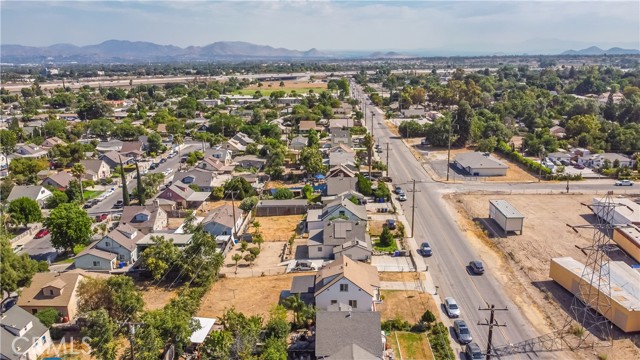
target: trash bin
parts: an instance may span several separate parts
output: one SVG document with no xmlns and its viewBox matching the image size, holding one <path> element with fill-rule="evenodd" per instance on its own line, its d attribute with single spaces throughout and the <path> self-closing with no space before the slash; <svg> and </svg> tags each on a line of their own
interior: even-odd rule
<svg viewBox="0 0 640 360">
<path fill-rule="evenodd" d="M 397 249 L 394 253 L 394 256 L 397 257 L 401 254 L 400 253 Z"/>
</svg>

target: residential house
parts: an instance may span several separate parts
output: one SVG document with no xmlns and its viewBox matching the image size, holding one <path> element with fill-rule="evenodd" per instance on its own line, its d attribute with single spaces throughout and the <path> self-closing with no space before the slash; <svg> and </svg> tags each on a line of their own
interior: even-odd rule
<svg viewBox="0 0 640 360">
<path fill-rule="evenodd" d="M 352 105 L 351 105 L 347 103 L 342 103 L 340 107 L 333 109 L 334 116 L 335 115 L 336 115 L 344 117 L 350 117 L 352 113 L 353 109 Z"/>
<path fill-rule="evenodd" d="M 106 153 L 114 151 L 120 151 L 123 145 L 123 142 L 119 140 L 115 139 L 109 141 L 101 142 L 97 145 L 96 150 L 100 153 Z"/>
<path fill-rule="evenodd" d="M 298 97 L 281 97 L 276 100 L 278 105 L 291 106 L 299 104 L 302 102 L 302 98 Z"/>
<path fill-rule="evenodd" d="M 120 150 L 120 154 L 127 157 L 135 159 L 142 157 L 144 153 L 143 148 L 143 143 L 140 141 L 127 141 L 122 143 L 122 147 Z"/>
<path fill-rule="evenodd" d="M 361 205 L 357 205 L 345 198 L 340 198 L 328 203 L 323 209 L 309 209 L 307 213 L 307 230 L 310 232 L 316 229 L 322 229 L 328 220 L 329 221 L 340 218 L 352 221 L 361 221 L 366 222 L 368 219 L 365 206 Z"/>
<path fill-rule="evenodd" d="M 356 155 L 355 151 L 349 146 L 343 143 L 339 143 L 338 145 L 332 147 L 329 151 L 329 166 L 331 167 L 346 164 L 354 164 Z"/>
<path fill-rule="evenodd" d="M 42 324 L 36 317 L 18 306 L 14 306 L 0 315 L 0 359 L 5 360 L 36 360 L 48 349 L 52 342 L 49 329 Z"/>
<path fill-rule="evenodd" d="M 332 134 L 334 130 L 348 130 L 354 126 L 354 120 L 352 119 L 342 118 L 344 119 L 330 119 L 329 122 L 329 129 Z"/>
<path fill-rule="evenodd" d="M 340 128 L 335 128 L 331 130 L 331 146 L 334 147 L 340 144 L 344 144 L 349 148 L 353 146 L 351 134 L 349 130 Z"/>
<path fill-rule="evenodd" d="M 302 283 L 308 283 L 309 278 L 313 277 L 313 286 L 308 288 L 313 294 L 316 310 L 326 310 L 335 305 L 348 306 L 354 312 L 367 312 L 376 311 L 376 304 L 380 302 L 380 280 L 376 267 L 368 264 L 352 260 L 344 255 L 322 268 L 314 275 L 304 275 Z M 293 294 L 297 292 L 289 291 Z M 293 280 L 300 277 L 296 276 Z"/>
<path fill-rule="evenodd" d="M 218 150 L 214 150 L 211 156 L 216 159 L 223 163 L 225 165 L 230 165 L 232 162 L 232 151 L 227 149 L 216 149 Z"/>
<path fill-rule="evenodd" d="M 140 232 L 130 225 L 121 223 L 118 227 L 113 230 L 100 240 L 92 244 L 74 258 L 75 267 L 80 269 L 100 271 L 110 271 L 128 264 L 133 264 L 138 259 L 137 242 L 146 235 Z"/>
<path fill-rule="evenodd" d="M 215 237 L 220 236 L 231 236 L 234 241 L 233 235 L 237 235 L 237 231 L 239 231 L 242 223 L 242 217 L 243 213 L 241 209 L 228 205 L 223 205 L 210 211 L 209 213 L 202 222 L 204 231 Z"/>
<path fill-rule="evenodd" d="M 51 186 L 58 189 L 66 189 L 69 185 L 72 180 L 78 180 L 72 176 L 70 173 L 63 171 L 58 172 L 58 173 L 48 177 L 42 183 L 42 185 L 46 185 Z"/>
<path fill-rule="evenodd" d="M 557 138 L 561 139 L 565 137 L 566 135 L 566 129 L 560 126 L 556 125 L 549 129 L 551 135 L 555 136 Z"/>
<path fill-rule="evenodd" d="M 212 157 L 207 157 L 196 166 L 201 169 L 214 172 L 218 174 L 232 173 L 236 166 L 232 164 L 227 165 L 223 162 L 217 159 Z"/>
<path fill-rule="evenodd" d="M 69 121 L 73 121 L 80 120 L 78 114 L 72 113 L 64 113 L 62 114 L 58 114 L 58 118 L 61 120 Z"/>
<path fill-rule="evenodd" d="M 368 360 L 374 360 L 383 359 L 386 346 L 386 339 L 381 329 L 381 316 L 379 312 L 328 311 L 318 311 L 316 315 L 315 330 L 315 359 Z"/>
<path fill-rule="evenodd" d="M 301 150 L 308 146 L 308 138 L 305 137 L 301 135 L 299 135 L 292 139 L 289 147 L 294 150 L 299 151 L 303 151 Z"/>
<path fill-rule="evenodd" d="M 245 156 L 236 157 L 234 160 L 240 167 L 245 168 L 254 168 L 259 171 L 264 167 L 266 163 L 266 159 L 262 159 L 254 155 L 243 155 Z"/>
<path fill-rule="evenodd" d="M 121 161 L 123 165 L 128 165 L 134 162 L 134 159 L 123 155 L 116 151 L 110 151 L 106 153 L 100 158 L 112 169 L 120 165 Z"/>
<path fill-rule="evenodd" d="M 39 146 L 34 144 L 24 144 L 19 146 L 16 152 L 18 156 L 25 158 L 41 158 L 46 156 L 48 152 L 48 149 Z"/>
<path fill-rule="evenodd" d="M 327 191 L 327 195 L 336 195 L 347 191 L 356 190 L 357 178 L 356 173 L 347 166 L 341 164 L 329 170 L 326 176 Z"/>
<path fill-rule="evenodd" d="M 88 159 L 86 160 L 81 160 L 80 164 L 84 166 L 85 170 L 85 179 L 90 180 L 96 182 L 103 179 L 109 178 L 111 175 L 111 169 L 107 163 L 102 160 L 92 159 Z"/>
<path fill-rule="evenodd" d="M 299 132 L 305 134 L 306 134 L 312 129 L 319 131 L 323 129 L 317 125 L 315 121 L 309 120 L 304 120 L 299 122 Z"/>
<path fill-rule="evenodd" d="M 215 177 L 215 173 L 207 170 L 197 168 L 187 171 L 183 171 L 177 172 L 174 176 L 174 182 L 180 182 L 186 186 L 197 186 L 199 192 L 207 192 L 211 193 L 213 189 L 213 180 Z"/>
<path fill-rule="evenodd" d="M 161 208 L 155 204 L 154 205 L 136 206 L 126 206 L 124 207 L 120 221 L 121 224 L 127 224 L 133 227 L 143 234 L 147 234 L 152 233 L 166 229 L 168 225 L 168 217 L 166 212 Z"/>
<path fill-rule="evenodd" d="M 559 162 L 563 163 L 567 166 L 570 162 L 572 157 L 571 154 L 564 152 L 556 152 L 552 153 L 549 153 L 547 156 L 548 159 L 553 162 Z"/>
<path fill-rule="evenodd" d="M 331 220 L 325 220 L 322 229 L 310 230 L 307 245 L 309 257 L 313 259 L 333 259 L 335 247 L 340 248 L 346 243 L 355 242 L 355 246 L 363 244 L 366 251 L 359 252 L 357 247 L 348 252 L 344 249 L 338 252 L 343 255 L 347 254 L 351 259 L 356 260 L 366 261 L 370 260 L 372 253 L 371 241 L 366 231 L 367 221 L 351 221 L 338 218 Z"/>
<path fill-rule="evenodd" d="M 369 261 L 373 254 L 372 246 L 370 240 L 369 242 L 360 240 L 351 240 L 333 248 L 333 257 L 338 260 L 341 256 L 345 256 L 351 259 L 361 261 Z"/>
<path fill-rule="evenodd" d="M 59 312 L 67 321 L 75 319 L 77 312 L 77 287 L 84 278 L 80 273 L 74 272 L 41 272 L 34 275 L 29 286 L 26 287 L 21 291 L 16 305 L 33 314 L 46 309 L 52 308 Z"/>
<path fill-rule="evenodd" d="M 43 186 L 41 185 L 14 185 L 6 201 L 9 202 L 22 197 L 26 197 L 30 199 L 34 200 L 41 206 L 39 207 L 44 207 L 46 200 L 52 196 L 52 193 Z"/>
<path fill-rule="evenodd" d="M 231 139 L 236 141 L 246 147 L 247 145 L 255 143 L 256 142 L 247 135 L 241 132 L 239 132 L 235 134 Z"/>
<path fill-rule="evenodd" d="M 603 167 L 607 162 L 611 167 L 618 161 L 620 167 L 631 167 L 634 165 L 635 161 L 621 154 L 613 153 L 603 153 L 601 154 L 593 154 L 589 156 L 579 157 L 578 159 L 578 163 L 585 166 L 594 168 L 598 168 Z"/>
<path fill-rule="evenodd" d="M 458 168 L 468 173 L 472 176 L 505 176 L 509 167 L 493 157 L 489 153 L 473 152 L 457 154 L 455 158 L 455 163 Z"/>
<path fill-rule="evenodd" d="M 54 136 L 47 139 L 41 144 L 42 147 L 51 148 L 52 148 L 57 145 L 63 145 L 61 146 L 67 145 L 66 143 L 57 137 Z"/>
<path fill-rule="evenodd" d="M 182 183 L 174 183 L 158 195 L 158 198 L 174 201 L 178 208 L 184 208 L 182 209 L 191 208 L 190 209 L 199 208 L 202 204 L 209 196 L 211 192 L 197 192 Z"/>
</svg>

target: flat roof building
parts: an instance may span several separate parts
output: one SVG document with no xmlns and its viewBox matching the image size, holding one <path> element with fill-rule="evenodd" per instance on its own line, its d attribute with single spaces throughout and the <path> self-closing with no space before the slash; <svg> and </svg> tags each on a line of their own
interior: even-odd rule
<svg viewBox="0 0 640 360">
<path fill-rule="evenodd" d="M 611 304 L 611 309 L 600 306 L 599 312 L 624 332 L 635 332 L 640 331 L 640 273 L 622 262 L 610 261 L 607 265 L 610 275 L 610 295 L 607 295 L 607 289 L 598 289 L 600 296 L 609 296 Z M 551 258 L 550 271 L 550 277 L 564 288 L 576 295 L 580 288 L 580 280 L 586 265 L 570 257 Z M 586 274 L 583 279 L 589 283 L 590 274 Z M 596 287 L 592 284 L 592 291 Z"/>
<path fill-rule="evenodd" d="M 640 229 L 636 226 L 629 226 L 627 227 L 615 228 L 613 234 L 612 238 L 615 243 L 630 256 L 638 262 L 640 262 Z"/>
<path fill-rule="evenodd" d="M 516 231 L 522 234 L 524 216 L 514 207 L 510 203 L 505 200 L 490 200 L 489 218 L 494 219 L 504 232 L 505 237 L 509 231 Z"/>
<path fill-rule="evenodd" d="M 471 176 L 505 176 L 509 167 L 491 156 L 490 153 L 472 152 L 462 153 L 455 156 L 455 163 L 458 168 L 469 173 Z"/>
</svg>

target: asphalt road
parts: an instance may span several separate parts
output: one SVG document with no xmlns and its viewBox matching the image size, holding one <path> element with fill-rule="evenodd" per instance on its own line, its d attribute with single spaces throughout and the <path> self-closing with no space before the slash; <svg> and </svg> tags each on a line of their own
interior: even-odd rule
<svg viewBox="0 0 640 360">
<path fill-rule="evenodd" d="M 35 238 L 24 244 L 21 253 L 26 253 L 32 258 L 38 260 L 45 260 L 54 261 L 57 254 L 57 251 L 53 248 L 50 235 L 47 235 L 39 239 L 35 239 Z"/>
<path fill-rule="evenodd" d="M 432 245 L 433 257 L 421 258 L 428 266 L 430 274 L 439 288 L 438 292 L 441 299 L 450 296 L 455 298 L 461 308 L 461 319 L 465 319 L 470 328 L 475 341 L 485 350 L 487 342 L 488 327 L 476 325 L 489 317 L 489 312 L 479 311 L 478 308 L 493 304 L 498 308 L 508 307 L 510 311 L 501 311 L 496 314 L 498 322 L 508 326 L 494 330 L 493 341 L 494 346 L 513 344 L 542 335 L 530 325 L 496 279 L 491 264 L 485 264 L 486 272 L 483 276 L 471 276 L 465 266 L 472 260 L 479 259 L 478 254 L 471 247 L 468 240 L 453 219 L 442 197 L 441 191 L 444 184 L 433 182 L 402 141 L 383 124 L 384 114 L 378 109 L 368 104 L 367 112 L 374 111 L 374 134 L 383 144 L 389 141 L 391 150 L 389 155 L 390 175 L 396 184 L 401 184 L 406 191 L 411 189 L 410 182 L 417 180 L 415 199 L 416 204 L 415 227 L 415 239 L 418 244 L 426 240 Z M 511 356 L 512 359 L 556 358 L 558 354 L 522 354 Z M 402 204 L 405 214 L 410 214 L 412 203 L 411 198 L 413 194 L 407 193 L 410 200 Z M 457 352 L 463 350 L 461 346 L 453 344 Z M 452 325 L 452 321 L 446 321 L 445 324 Z M 369 113 L 368 123 L 370 126 L 371 118 Z"/>
</svg>

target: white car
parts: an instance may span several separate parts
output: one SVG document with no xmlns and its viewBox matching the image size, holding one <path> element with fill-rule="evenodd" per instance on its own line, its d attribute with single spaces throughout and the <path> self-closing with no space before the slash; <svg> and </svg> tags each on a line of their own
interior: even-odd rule
<svg viewBox="0 0 640 360">
<path fill-rule="evenodd" d="M 402 193 L 398 196 L 398 200 L 401 201 L 406 201 L 407 199 L 406 194 Z"/>
<path fill-rule="evenodd" d="M 615 186 L 632 186 L 635 184 L 632 181 L 628 180 L 619 180 L 615 182 Z"/>
<path fill-rule="evenodd" d="M 163 171 L 163 173 L 166 177 L 167 176 L 173 172 L 173 169 L 171 168 L 167 168 L 167 169 Z"/>
<path fill-rule="evenodd" d="M 168 158 L 172 158 L 176 156 L 178 154 L 174 152 L 171 153 L 168 155 Z"/>
<path fill-rule="evenodd" d="M 454 298 L 450 297 L 446 297 L 444 303 L 445 309 L 448 316 L 452 318 L 455 318 L 459 317 L 461 313 L 458 305 Z"/>
</svg>

